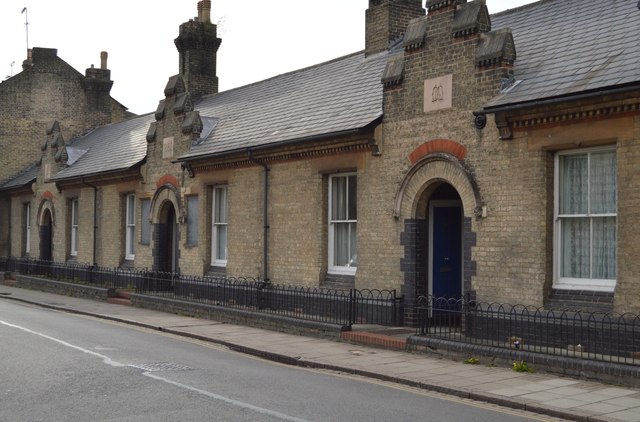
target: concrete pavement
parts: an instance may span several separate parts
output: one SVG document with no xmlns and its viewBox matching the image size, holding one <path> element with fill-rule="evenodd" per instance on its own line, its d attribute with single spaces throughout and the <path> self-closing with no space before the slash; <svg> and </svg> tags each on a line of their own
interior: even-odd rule
<svg viewBox="0 0 640 422">
<path fill-rule="evenodd" d="M 571 420 L 586 421 L 617 421 L 640 422 L 640 389 L 625 388 L 545 374 L 513 372 L 510 367 L 492 367 L 481 365 L 471 365 L 424 355 L 306 337 L 188 317 L 115 304 L 70 297 L 0 285 L 0 298 L 28 303 L 68 312 L 72 312 L 154 329 L 224 345 L 233 350 L 292 365 L 333 370 L 411 386 Z"/>
</svg>

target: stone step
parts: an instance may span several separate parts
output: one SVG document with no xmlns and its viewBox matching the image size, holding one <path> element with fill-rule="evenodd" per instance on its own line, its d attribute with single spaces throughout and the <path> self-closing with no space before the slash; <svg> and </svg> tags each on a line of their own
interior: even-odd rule
<svg viewBox="0 0 640 422">
<path fill-rule="evenodd" d="M 130 300 L 132 291 L 130 290 L 123 290 L 119 289 L 117 290 L 116 291 L 116 297 Z"/>
<path fill-rule="evenodd" d="M 406 346 L 407 342 L 406 337 L 397 337 L 373 332 L 359 331 L 345 331 L 341 333 L 341 339 L 344 341 L 356 344 L 379 347 L 396 350 L 406 350 Z"/>
<path fill-rule="evenodd" d="M 119 297 L 110 297 L 112 298 L 107 298 L 107 303 L 123 305 L 127 306 L 131 306 L 131 301 L 132 300 Z"/>
</svg>

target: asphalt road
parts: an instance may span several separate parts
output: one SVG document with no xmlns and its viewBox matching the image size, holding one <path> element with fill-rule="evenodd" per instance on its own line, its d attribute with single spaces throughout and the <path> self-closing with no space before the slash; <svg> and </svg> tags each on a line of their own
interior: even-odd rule
<svg viewBox="0 0 640 422">
<path fill-rule="evenodd" d="M 0 421 L 316 421 L 505 421 L 550 420 L 540 416 L 381 382 L 377 382 L 344 375 L 285 366 L 229 351 L 222 347 L 153 331 L 11 302 L 1 301 L 0 306 Z"/>
</svg>

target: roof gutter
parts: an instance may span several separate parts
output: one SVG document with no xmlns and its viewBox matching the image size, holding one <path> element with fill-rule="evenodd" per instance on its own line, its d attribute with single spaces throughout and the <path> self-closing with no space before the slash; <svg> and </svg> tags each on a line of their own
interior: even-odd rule
<svg viewBox="0 0 640 422">
<path fill-rule="evenodd" d="M 479 111 L 472 113 L 477 116 L 480 115 L 499 113 L 509 111 L 515 111 L 529 108 L 552 105 L 558 104 L 563 102 L 589 99 L 605 95 L 609 95 L 625 93 L 640 89 L 640 85 L 629 85 L 607 90 L 601 90 L 584 93 L 551 98 L 540 100 L 509 105 L 505 105 L 493 107 L 486 107 Z"/>
<path fill-rule="evenodd" d="M 82 175 L 72 176 L 64 178 L 56 178 L 52 179 L 56 184 L 60 184 L 78 182 L 78 181 L 82 184 L 87 184 L 84 182 L 87 178 L 98 179 L 105 177 L 108 177 L 119 174 L 130 172 L 132 176 L 138 174 L 136 172 L 139 166 L 146 159 L 144 159 L 139 162 L 126 169 L 122 169 L 102 172 L 86 175 Z"/>
<path fill-rule="evenodd" d="M 355 129 L 351 129 L 343 131 L 314 135 L 308 137 L 292 139 L 275 143 L 267 144 L 248 148 L 246 147 L 214 153 L 180 158 L 174 161 L 174 163 L 183 162 L 191 162 L 199 160 L 203 160 L 221 157 L 247 151 L 258 151 L 285 146 L 289 146 L 333 138 L 360 134 L 364 132 L 373 124 L 379 121 L 382 118 L 377 118 L 371 123 L 364 127 Z"/>
</svg>

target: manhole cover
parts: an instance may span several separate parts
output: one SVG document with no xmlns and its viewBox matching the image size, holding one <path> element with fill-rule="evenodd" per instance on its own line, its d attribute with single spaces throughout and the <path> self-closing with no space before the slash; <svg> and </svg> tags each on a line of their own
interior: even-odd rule
<svg viewBox="0 0 640 422">
<path fill-rule="evenodd" d="M 159 362 L 155 363 L 135 364 L 127 365 L 134 368 L 140 369 L 147 372 L 173 371 L 189 370 L 193 369 L 189 367 L 184 365 L 174 363 L 164 362 Z"/>
</svg>

